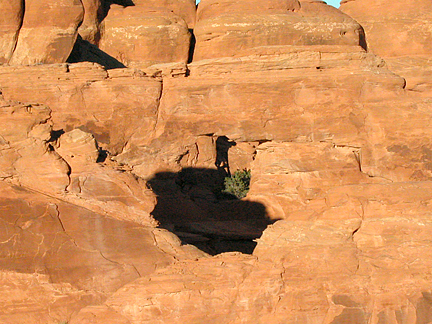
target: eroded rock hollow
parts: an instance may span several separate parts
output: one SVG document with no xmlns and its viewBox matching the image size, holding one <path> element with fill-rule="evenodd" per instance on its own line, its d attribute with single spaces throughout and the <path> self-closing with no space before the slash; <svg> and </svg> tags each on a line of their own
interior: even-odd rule
<svg viewBox="0 0 432 324">
<path fill-rule="evenodd" d="M 339 10 L 319 0 L 202 0 L 197 7 L 193 1 L 85 0 L 52 1 L 24 0 L 1 2 L 0 43 L 0 323 L 144 323 L 415 324 L 432 322 L 432 139 L 431 24 L 432 8 L 426 0 L 344 0 Z"/>
</svg>

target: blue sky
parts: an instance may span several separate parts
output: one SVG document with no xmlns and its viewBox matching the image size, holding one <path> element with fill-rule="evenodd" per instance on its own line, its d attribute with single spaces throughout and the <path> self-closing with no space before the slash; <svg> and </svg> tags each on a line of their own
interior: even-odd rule
<svg viewBox="0 0 432 324">
<path fill-rule="evenodd" d="M 340 0 L 324 0 L 327 4 L 331 5 L 337 8 L 340 6 Z"/>
<path fill-rule="evenodd" d="M 340 4 L 340 0 L 325 0 L 325 2 L 328 2 L 326 3 L 335 7 L 338 8 Z M 196 3 L 199 3 L 199 0 L 196 0 Z"/>
</svg>

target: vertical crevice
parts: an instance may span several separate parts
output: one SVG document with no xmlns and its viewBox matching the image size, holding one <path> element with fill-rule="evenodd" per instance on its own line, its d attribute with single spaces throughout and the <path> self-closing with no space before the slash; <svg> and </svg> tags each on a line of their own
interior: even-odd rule
<svg viewBox="0 0 432 324">
<path fill-rule="evenodd" d="M 190 41 L 189 54 L 188 59 L 188 63 L 191 63 L 193 61 L 193 57 L 196 44 L 196 40 L 193 29 L 189 29 L 190 34 L 191 36 Z"/>
<path fill-rule="evenodd" d="M 367 51 L 368 51 L 368 48 L 366 39 L 366 35 L 364 30 L 362 26 L 361 29 L 359 33 L 359 45 L 364 49 Z"/>
<path fill-rule="evenodd" d="M 12 59 L 12 57 L 13 57 L 18 44 L 20 32 L 23 26 L 25 13 L 26 9 L 25 2 L 25 0 L 21 0 L 21 14 L 19 18 L 21 19 L 20 23 L 16 32 L 14 45 L 12 51 L 11 49 L 11 54 L 9 59 L 9 63 Z"/>
</svg>

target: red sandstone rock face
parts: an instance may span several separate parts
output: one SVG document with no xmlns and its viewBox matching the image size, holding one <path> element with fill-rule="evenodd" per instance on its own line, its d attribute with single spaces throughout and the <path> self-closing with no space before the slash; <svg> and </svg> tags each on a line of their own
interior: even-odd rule
<svg viewBox="0 0 432 324">
<path fill-rule="evenodd" d="M 0 255 L 1 270 L 27 274 L 26 285 L 11 277 L 3 277 L 0 319 L 4 319 L 9 323 L 17 323 L 25 319 L 29 323 L 35 323 L 49 316 L 56 318 L 58 322 L 68 318 L 74 310 L 81 308 L 84 304 L 97 303 L 126 283 L 135 279 L 147 272 L 171 263 L 174 258 L 156 247 L 151 227 L 139 227 L 136 223 L 114 220 L 80 207 L 47 197 L 28 190 L 14 188 L 2 182 L 0 203 L 2 221 Z M 31 286 L 29 293 L 34 292 L 33 296 L 17 293 L 18 287 L 13 290 L 5 290 L 10 285 Z M 14 307 L 18 304 L 22 305 L 31 312 L 26 317 L 21 317 Z M 64 301 L 62 301 L 50 291 L 54 289 L 63 289 Z M 53 303 L 55 312 L 51 314 L 47 305 Z M 62 313 L 56 314 L 60 306 Z M 42 284 L 49 280 L 50 284 Z M 31 280 L 37 282 L 31 285 Z"/>
<path fill-rule="evenodd" d="M 180 17 L 185 21 L 189 28 L 194 28 L 196 12 L 196 2 L 193 0 L 137 0 L 133 1 L 135 6 L 143 6 L 159 10 L 163 8 L 171 11 L 175 14 Z"/>
<path fill-rule="evenodd" d="M 269 215 L 275 219 L 296 217 L 299 213 L 313 219 L 317 212 L 327 206 L 326 193 L 328 189 L 344 185 L 364 183 L 376 183 L 418 181 L 429 181 L 431 177 L 429 151 L 431 144 L 429 138 L 417 135 L 428 131 L 432 116 L 429 112 L 430 100 L 416 100 L 388 100 L 389 105 L 394 108 L 390 111 L 382 107 L 382 103 L 366 103 L 362 108 L 365 118 L 357 139 L 364 142 L 356 144 L 337 146 L 321 143 L 265 143 L 257 147 L 257 154 L 252 166 L 256 173 L 252 180 L 251 189 L 248 195 L 249 199 L 262 201 L 268 208 Z M 408 116 L 402 122 L 398 116 Z M 419 133 L 415 134 L 411 129 L 417 129 Z M 387 123 L 389 119 L 393 120 L 392 124 Z"/>
<path fill-rule="evenodd" d="M 0 323 L 202 323 L 372 323 L 427 323 L 432 320 L 430 247 L 432 186 L 430 125 L 432 100 L 428 91 L 412 97 L 414 87 L 405 88 L 405 80 L 388 69 L 384 61 L 360 47 L 361 29 L 353 20 L 319 1 L 235 2 L 202 2 L 197 25 L 198 54 L 192 64 L 176 63 L 181 36 L 188 26 L 174 14 L 164 14 L 159 8 L 147 16 L 144 2 L 124 8 L 112 6 L 105 26 L 112 26 L 106 39 L 113 39 L 113 48 L 127 42 L 137 45 L 152 35 L 152 28 L 164 30 L 158 37 L 162 41 L 173 40 L 161 62 L 170 62 L 141 70 L 125 69 L 107 70 L 93 63 L 0 67 L 1 104 L 0 109 L 0 303 Z M 251 188 L 245 200 L 219 200 L 212 186 L 229 163 L 231 170 L 251 168 L 252 176 Z M 226 253 L 212 257 L 187 244 L 165 229 L 156 228 L 156 217 L 166 228 L 212 253 L 225 249 L 246 251 L 233 241 L 258 239 L 270 218 L 277 222 L 265 229 L 252 254 Z M 130 51 L 130 58 L 119 56 L 124 63 L 145 66 L 157 61 Z M 92 12 L 87 21 L 89 36 L 95 31 L 98 2 L 83 3 Z M 115 35 L 116 28 L 128 29 L 129 34 Z M 146 33 L 137 33 L 138 26 L 145 26 Z"/>
<path fill-rule="evenodd" d="M 78 32 L 83 39 L 88 41 L 93 44 L 97 44 L 100 40 L 100 23 L 103 19 L 104 14 L 104 10 L 103 6 L 104 0 L 81 0 L 84 8 L 84 16 L 82 24 L 79 28 Z"/>
<path fill-rule="evenodd" d="M 21 26 L 24 12 L 23 7 L 23 0 L 12 0 L 10 1 L 4 1 L 0 4 L 0 8 L 2 15 L 0 21 L 0 63 L 5 63 L 9 61 L 12 56 L 14 50 L 17 42 L 18 34 L 19 30 Z"/>
<path fill-rule="evenodd" d="M 249 1 L 203 1 L 199 5 L 197 15 L 197 24 L 194 30 L 197 42 L 194 54 L 194 61 L 204 59 L 229 56 L 244 56 L 250 54 L 253 49 L 265 46 L 286 45 L 363 45 L 364 35 L 361 26 L 344 14 L 320 1 L 258 1 L 250 3 Z"/>
<path fill-rule="evenodd" d="M 175 172 L 185 166 L 215 167 L 204 152 L 211 151 L 211 143 L 197 141 L 206 134 L 211 137 L 225 136 L 239 143 L 253 143 L 267 141 L 290 141 L 300 142 L 319 141 L 360 147 L 366 143 L 363 103 L 385 97 L 393 98 L 403 92 L 404 80 L 382 67 L 383 61 L 366 53 L 358 47 L 333 47 L 330 53 L 325 46 L 318 47 L 267 47 L 267 54 L 263 54 L 264 48 L 259 49 L 260 53 L 240 58 L 227 58 L 194 62 L 188 66 L 190 74 L 187 78 L 164 78 L 164 88 L 158 113 L 158 120 L 154 135 L 156 139 L 146 144 L 128 148 L 115 159 L 122 163 L 132 164 L 136 173 L 144 177 L 151 177 L 158 167 L 167 168 Z M 236 146 L 229 150 L 230 160 L 235 160 Z M 245 158 L 252 160 L 253 150 Z M 199 161 L 208 161 L 205 166 Z M 158 152 L 156 159 L 154 152 Z"/>
<path fill-rule="evenodd" d="M 199 9 L 197 15 L 197 19 L 201 21 L 202 20 L 228 15 L 234 13 L 239 13 L 241 12 L 259 14 L 285 14 L 299 10 L 301 6 L 299 0 L 257 1 L 248 1 L 250 2 L 238 1 L 235 2 L 227 0 L 222 1 L 210 0 L 206 1 L 200 2 Z"/>
<path fill-rule="evenodd" d="M 416 0 L 404 1 L 385 1 L 350 0 L 341 2 L 341 10 L 356 19 L 365 29 L 368 47 L 370 51 L 385 58 L 390 69 L 407 79 L 407 89 L 412 90 L 418 95 L 431 90 L 432 86 L 430 79 L 431 75 L 432 43 L 432 34 L 430 26 L 430 21 L 432 17 L 432 11 L 429 1 Z"/>
<path fill-rule="evenodd" d="M 2 142 L 2 154 L 3 178 L 19 177 L 20 183 L 26 186 L 31 186 L 37 189 L 44 189 L 53 192 L 61 192 L 65 190 L 69 182 L 68 175 L 69 169 L 67 165 L 56 152 L 49 150 L 47 142 L 50 137 L 51 125 L 48 123 L 50 110 L 47 107 L 37 106 L 10 105 L 6 103 L 1 106 L 1 114 L 2 126 L 0 131 Z"/>
<path fill-rule="evenodd" d="M 429 320 L 431 316 L 429 300 L 431 285 L 428 279 L 430 275 L 429 240 L 431 228 L 429 204 L 432 198 L 431 182 L 419 183 L 402 183 L 348 186 L 341 186 L 329 192 L 326 207 L 316 214 L 312 223 L 306 215 L 298 215 L 295 219 L 279 221 L 267 229 L 259 241 L 253 256 L 232 253 L 193 261 L 183 261 L 139 279 L 121 288 L 106 301 L 104 309 L 96 313 L 90 308 L 83 309 L 77 318 L 89 319 L 96 315 L 99 321 L 106 320 L 112 310 L 124 318 L 120 323 L 134 322 L 143 323 L 201 323 L 203 318 L 215 323 L 371 323 L 390 322 L 415 323 Z"/>
<path fill-rule="evenodd" d="M 26 106 L 14 103 L 4 102 L 1 106 L 0 117 L 3 125 L 0 129 L 1 148 L 0 152 L 1 178 L 40 192 L 82 205 L 99 213 L 111 213 L 115 218 L 132 220 L 145 225 L 153 225 L 154 221 L 149 215 L 155 203 L 153 194 L 141 183 L 132 176 L 111 168 L 106 172 L 101 164 L 96 163 L 99 153 L 93 136 L 80 130 L 76 130 L 64 134 L 63 138 L 56 139 L 53 135 L 50 117 L 50 111 L 47 107 L 31 105 Z"/>
<path fill-rule="evenodd" d="M 161 79 L 146 76 L 143 72 L 125 69 L 107 71 L 97 64 L 81 63 L 82 64 L 66 65 L 35 66 L 26 68 L 16 67 L 0 67 L 2 75 L 2 88 L 6 99 L 15 100 L 25 102 L 27 98 L 32 98 L 31 101 L 45 103 L 51 108 L 56 130 L 62 129 L 66 131 L 78 128 L 92 133 L 101 146 L 115 154 L 121 151 L 127 142 L 134 144 L 132 137 L 145 140 L 146 132 L 154 128 L 161 89 Z M 57 80 L 58 87 L 52 87 L 53 77 Z M 23 82 L 29 82 L 32 87 L 22 87 Z"/>
<path fill-rule="evenodd" d="M 0 284 L 1 299 L 0 322 L 13 324 L 26 323 L 43 323 L 56 324 L 67 321 L 74 309 L 79 309 L 86 305 L 86 301 L 90 300 L 94 297 L 88 292 L 74 288 L 69 284 L 61 284 L 50 282 L 49 276 L 41 273 L 26 273 L 2 270 L 0 274 Z M 58 294 L 61 290 L 61 295 Z"/>
<path fill-rule="evenodd" d="M 16 48 L 10 62 L 17 65 L 41 63 L 50 63 L 65 62 L 71 51 L 77 36 L 77 29 L 83 18 L 83 7 L 81 1 L 75 0 L 61 1 L 47 1 L 41 2 L 37 0 L 27 0 L 25 3 L 25 9 L 23 23 L 19 32 L 19 36 Z"/>
<path fill-rule="evenodd" d="M 328 189 L 338 186 L 362 183 L 370 183 L 375 181 L 369 178 L 367 174 L 361 172 L 360 161 L 360 150 L 353 147 L 339 147 L 326 143 L 280 143 L 268 142 L 257 147 L 257 154 L 252 167 L 254 174 L 248 199 L 262 201 L 268 208 L 269 216 L 275 219 L 294 218 L 300 213 L 309 219 L 314 218 L 317 211 L 326 208 L 325 195 Z"/>
<path fill-rule="evenodd" d="M 138 1 L 118 1 L 114 4 L 109 2 L 104 3 L 99 0 L 88 0 L 83 2 L 85 9 L 84 21 L 79 30 L 80 36 L 86 41 L 98 46 L 103 52 L 96 47 L 90 46 L 79 38 L 69 62 L 79 62 L 88 60 L 99 63 L 110 68 L 117 67 L 132 66 L 141 68 L 154 64 L 172 62 L 187 62 L 189 57 L 190 34 L 188 29 L 193 28 L 195 23 L 196 6 L 194 0 Z"/>
<path fill-rule="evenodd" d="M 423 288 L 427 279 L 421 275 L 417 277 L 412 273 L 428 273 L 428 258 L 418 258 L 414 255 L 426 256 L 424 240 L 429 230 L 428 207 L 422 207 L 430 198 L 430 183 L 396 183 L 384 185 L 343 186 L 331 191 L 327 197 L 327 206 L 322 213 L 315 214 L 316 220 L 311 228 L 305 220 L 277 222 L 268 232 L 275 231 L 267 240 L 265 233 L 255 252 L 259 259 L 282 265 L 284 269 L 284 282 L 290 282 L 294 285 L 304 282 L 302 295 L 291 291 L 276 307 L 294 310 L 292 314 L 302 321 L 308 321 L 301 313 L 295 311 L 296 303 L 306 305 L 309 298 L 313 299 L 312 304 L 318 307 L 317 316 L 323 319 L 330 317 L 336 322 L 378 323 L 382 321 L 392 322 L 395 317 L 406 318 L 406 323 L 413 323 L 428 317 L 430 313 L 420 306 L 424 301 L 430 288 Z M 320 279 L 321 274 L 323 279 L 335 276 L 337 280 L 332 287 L 338 287 L 339 292 L 328 299 L 329 291 L 326 285 Z M 322 282 L 314 287 L 324 294 L 312 293 L 312 287 L 306 283 L 313 276 L 315 283 Z M 306 258 L 312 261 L 305 267 L 301 262 Z M 332 265 L 326 264 L 325 259 L 335 260 Z M 414 230 L 418 235 L 404 234 Z M 349 288 L 361 285 L 361 289 Z M 407 249 L 395 247 L 411 246 Z M 369 275 L 363 276 L 366 271 Z M 319 250 L 318 254 L 311 256 Z M 312 294 L 307 293 L 308 288 Z"/>
<path fill-rule="evenodd" d="M 157 63 L 174 62 L 187 62 L 189 54 L 190 34 L 187 26 L 183 19 L 173 14 L 167 10 L 153 10 L 147 7 L 135 6 L 126 7 L 112 6 L 107 16 L 103 22 L 103 35 L 100 44 L 100 49 L 112 56 L 125 65 L 130 66 L 143 67 Z"/>
<path fill-rule="evenodd" d="M 369 49 L 376 54 L 381 56 L 388 57 L 401 56 L 408 55 L 412 56 L 428 54 L 432 54 L 432 33 L 429 28 L 432 12 L 429 1 L 419 0 L 402 1 L 400 0 L 393 1 L 383 0 L 374 1 L 364 0 L 346 0 L 341 2 L 341 10 L 356 19 L 365 29 Z"/>
<path fill-rule="evenodd" d="M 96 163 L 99 156 L 98 148 L 93 136 L 78 129 L 62 134 L 53 134 L 50 111 L 47 107 L 35 105 L 23 105 L 2 100 L 0 114 L 0 167 L 0 218 L 2 222 L 0 233 L 0 259 L 2 290 L 0 321 L 8 323 L 36 323 L 40 322 L 55 323 L 69 319 L 73 313 L 86 305 L 99 303 L 124 284 L 158 268 L 167 266 L 176 258 L 192 258 L 206 255 L 191 247 L 181 247 L 179 239 L 164 230 L 154 228 L 155 222 L 149 215 L 155 203 L 153 194 L 141 183 L 129 173 L 122 172 L 108 163 Z M 17 304 L 26 309 L 25 314 L 15 308 Z M 62 299 L 55 294 L 62 290 Z"/>
</svg>

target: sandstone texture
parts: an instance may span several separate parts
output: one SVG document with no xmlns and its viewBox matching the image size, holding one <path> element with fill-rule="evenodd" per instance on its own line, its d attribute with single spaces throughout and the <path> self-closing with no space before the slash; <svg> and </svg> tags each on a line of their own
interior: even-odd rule
<svg viewBox="0 0 432 324">
<path fill-rule="evenodd" d="M 89 63 L 81 63 L 72 65 L 62 64 L 46 66 L 40 65 L 28 67 L 17 67 L 13 66 L 1 67 L 3 92 L 6 99 L 27 102 L 26 98 L 32 97 L 31 101 L 44 103 L 52 109 L 52 117 L 56 126 L 56 130 L 62 129 L 68 131 L 78 128 L 92 133 L 100 145 L 112 152 L 119 152 L 126 143 L 131 142 L 131 135 L 145 137 L 146 132 L 154 128 L 158 104 L 161 93 L 161 78 L 148 77 L 144 72 L 126 69 L 107 71 L 97 64 Z M 52 87 L 52 79 L 55 78 L 57 87 Z M 139 134 L 139 129 L 143 129 L 143 133 Z"/>
<path fill-rule="evenodd" d="M 368 49 L 374 53 L 385 58 L 390 68 L 407 79 L 407 89 L 413 90 L 418 94 L 431 90 L 430 79 L 431 75 L 432 43 L 432 34 L 430 23 L 432 14 L 429 2 L 420 0 L 412 1 L 390 1 L 346 0 L 341 2 L 341 10 L 354 18 L 363 26 L 365 30 Z"/>
<path fill-rule="evenodd" d="M 85 11 L 83 23 L 79 29 L 79 36 L 68 62 L 74 62 L 89 61 L 98 63 L 108 68 L 131 67 L 143 68 L 155 64 L 175 62 L 187 63 L 191 54 L 191 31 L 195 24 L 196 14 L 196 6 L 194 0 L 134 1 L 124 0 L 120 1 L 98 0 L 85 0 L 83 3 Z"/>
<path fill-rule="evenodd" d="M 66 1 L 45 4 L 35 0 L 0 4 L 5 14 L 0 23 L 0 323 L 146 323 L 415 324 L 432 322 L 431 244 L 432 226 L 432 96 L 429 77 L 428 20 L 432 10 L 426 2 L 411 0 L 404 2 L 354 0 L 342 2 L 342 12 L 320 1 L 276 0 L 254 1 L 202 0 L 197 9 L 192 1 Z M 240 199 L 226 188 L 239 171 L 251 175 L 247 196 Z"/>
<path fill-rule="evenodd" d="M 100 40 L 100 24 L 104 18 L 105 12 L 105 0 L 82 0 L 84 10 L 84 14 L 83 21 L 81 25 L 78 30 L 81 37 L 87 41 L 93 44 L 98 44 Z"/>
<path fill-rule="evenodd" d="M 0 192 L 1 217 L 2 221 L 0 262 L 1 266 L 2 294 L 0 319 L 1 323 L 57 323 L 68 319 L 81 308 L 89 304 L 98 304 L 123 285 L 155 269 L 169 265 L 181 255 L 187 258 L 206 255 L 195 248 L 181 247 L 180 240 L 168 232 L 155 228 L 156 223 L 149 214 L 156 202 L 152 193 L 133 176 L 115 167 L 97 163 L 100 152 L 93 135 L 77 129 L 61 134 L 53 131 L 49 107 L 37 105 L 24 105 L 2 99 L 0 114 L 1 122 L 0 137 L 1 141 L 0 156 L 1 173 Z"/>
<path fill-rule="evenodd" d="M 367 42 L 369 49 L 378 55 L 387 57 L 402 56 L 414 56 L 432 53 L 432 33 L 429 28 L 431 15 L 430 4 L 428 1 L 419 0 L 405 1 L 393 1 L 381 0 L 377 1 L 361 0 L 343 0 L 340 9 L 348 14 L 358 21 L 364 28 L 367 35 Z"/>
<path fill-rule="evenodd" d="M 364 45 L 364 35 L 362 27 L 352 19 L 334 8 L 327 5 L 321 1 L 255 1 L 251 2 L 242 0 L 236 2 L 227 0 L 223 1 L 203 0 L 199 5 L 197 15 L 197 24 L 194 31 L 196 36 L 197 42 L 194 55 L 194 60 L 231 56 L 244 56 L 250 53 L 250 50 L 259 47 L 281 45 Z"/>
<path fill-rule="evenodd" d="M 65 62 L 71 51 L 77 36 L 77 31 L 78 27 L 82 21 L 84 11 L 81 1 L 74 0 L 62 1 L 48 1 L 29 0 L 25 1 L 13 1 L 8 5 L 2 4 L 11 11 L 1 23 L 4 35 L 2 38 L 2 56 L 6 62 L 16 65 L 42 63 L 50 63 Z"/>
<path fill-rule="evenodd" d="M 164 8 L 156 11 L 145 6 L 140 5 L 127 7 L 116 6 L 111 8 L 107 16 L 103 22 L 103 33 L 99 48 L 113 57 L 126 66 L 143 67 L 159 63 L 174 62 L 180 62 L 187 63 L 189 54 L 190 35 L 187 24 L 183 19 Z"/>
<path fill-rule="evenodd" d="M 188 28 L 193 28 L 195 24 L 196 14 L 196 5 L 195 1 L 191 0 L 160 0 L 162 1 L 156 0 L 133 0 L 135 6 L 145 6 L 150 8 L 160 10 L 163 8 L 166 10 L 172 11 L 174 14 L 182 18 L 187 24 Z"/>
<path fill-rule="evenodd" d="M 122 1 L 109 5 L 105 4 L 105 13 L 99 20 L 98 37 L 86 36 L 91 32 L 82 30 L 81 34 L 83 38 L 97 45 L 99 49 L 117 61 L 117 68 L 119 63 L 124 66 L 144 68 L 154 64 L 177 62 L 187 63 L 190 55 L 191 31 L 195 24 L 196 6 L 194 0 L 167 0 L 165 1 Z M 109 66 L 110 62 L 100 61 L 100 54 L 95 53 L 91 60 Z M 94 22 L 94 18 L 97 14 L 96 6 L 93 6 L 88 19 Z M 89 23 L 89 26 L 97 26 L 98 23 Z M 90 31 L 95 28 L 91 27 Z"/>
<path fill-rule="evenodd" d="M 4 63 L 8 62 L 11 58 L 16 46 L 19 31 L 22 24 L 24 10 L 23 9 L 23 1 L 19 0 L 13 1 L 3 1 L 0 5 L 1 12 L 3 13 L 2 17 L 0 21 L 0 47 L 1 51 L 0 58 L 0 62 Z"/>
</svg>

